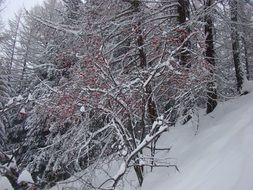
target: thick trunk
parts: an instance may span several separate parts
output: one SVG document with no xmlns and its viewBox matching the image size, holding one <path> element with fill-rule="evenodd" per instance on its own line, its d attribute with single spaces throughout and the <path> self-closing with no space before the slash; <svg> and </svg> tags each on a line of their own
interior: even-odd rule
<svg viewBox="0 0 253 190">
<path fill-rule="evenodd" d="M 144 110 L 143 110 L 145 114 L 143 119 L 148 120 L 149 120 L 150 124 L 154 122 L 157 117 L 157 112 L 156 108 L 155 103 L 152 98 L 152 88 L 151 83 L 147 84 L 144 90 L 145 95 L 143 98 L 143 103 L 148 105 L 147 106 L 147 107 L 144 105 Z M 144 69 L 148 66 L 147 62 L 147 58 L 144 47 L 145 43 L 144 41 L 143 32 L 141 28 L 141 21 L 139 20 L 136 24 L 134 28 L 134 30 L 136 34 L 136 43 L 138 50 L 138 54 L 140 62 L 140 66 L 143 70 Z M 141 186 L 143 182 L 143 166 L 138 166 L 138 165 L 134 167 L 134 169 L 136 174 L 140 185 Z M 135 13 L 139 13 L 140 12 L 140 8 L 141 2 L 138 0 L 134 0 L 129 2 L 131 3 Z M 143 122 L 142 131 L 142 136 L 144 137 L 146 132 L 145 129 L 145 122 Z M 148 118 L 145 117 L 146 114 Z"/>
<path fill-rule="evenodd" d="M 210 65 L 210 82 L 208 82 L 207 87 L 207 108 L 206 113 L 209 113 L 213 111 L 217 105 L 217 94 L 216 83 L 214 78 L 215 62 L 214 40 L 213 27 L 213 23 L 212 18 L 210 15 L 206 15 L 205 20 L 206 24 L 205 27 L 206 41 L 205 39 L 206 49 L 206 60 Z M 206 9 L 210 8 L 212 5 L 212 0 L 207 0 L 206 5 Z"/>
<path fill-rule="evenodd" d="M 189 29 L 185 26 L 184 26 L 186 23 L 188 15 L 189 16 L 188 14 L 189 10 L 188 12 L 189 7 L 188 6 L 188 2 L 185 0 L 178 0 L 178 10 L 177 8 L 178 16 L 178 24 L 182 26 L 183 27 L 182 30 L 179 30 L 180 34 L 178 35 L 184 35 L 186 39 L 187 35 L 183 34 L 185 33 L 189 33 Z M 190 64 L 188 62 L 189 57 L 189 53 L 188 49 L 190 45 L 190 42 L 185 42 L 181 50 L 179 55 L 180 63 L 183 67 L 184 66 L 190 67 Z M 182 39 L 182 43 L 183 43 L 185 39 Z"/>
<path fill-rule="evenodd" d="M 180 28 L 178 36 L 185 36 L 180 40 L 182 44 L 183 43 L 184 43 L 179 53 L 179 61 L 180 65 L 189 69 L 191 66 L 189 59 L 190 61 L 190 51 L 189 53 L 190 44 L 191 44 L 189 40 L 185 42 L 186 39 L 190 33 L 190 31 L 189 26 L 188 28 L 186 24 L 187 20 L 187 17 L 189 17 L 189 4 L 188 0 L 178 0 L 178 7 L 177 11 L 178 15 L 178 25 L 179 25 L 181 29 Z M 191 108 L 191 106 L 186 104 L 183 113 L 184 119 L 183 124 L 186 124 L 192 117 L 188 113 Z"/>
<path fill-rule="evenodd" d="M 181 25 L 182 24 L 186 22 L 187 14 L 187 5 L 185 0 L 178 0 L 179 5 L 178 6 L 178 14 L 179 12 L 178 21 Z"/>
<path fill-rule="evenodd" d="M 248 51 L 247 43 L 244 37 L 242 37 L 242 39 L 244 47 L 245 62 L 246 76 L 247 80 L 250 80 L 250 75 L 249 66 Z"/>
<path fill-rule="evenodd" d="M 235 69 L 237 84 L 237 90 L 239 94 L 241 93 L 243 82 L 243 71 L 242 66 L 240 60 L 240 53 L 239 36 L 237 23 L 238 21 L 238 5 L 237 0 L 232 0 L 230 5 L 231 13 L 231 32 L 232 48 L 233 58 Z"/>
</svg>

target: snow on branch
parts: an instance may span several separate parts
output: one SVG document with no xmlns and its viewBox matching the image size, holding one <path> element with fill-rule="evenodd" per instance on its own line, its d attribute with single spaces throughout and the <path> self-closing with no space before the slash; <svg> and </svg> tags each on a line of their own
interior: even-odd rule
<svg viewBox="0 0 253 190">
<path fill-rule="evenodd" d="M 64 32 L 75 35 L 80 35 L 81 33 L 81 29 L 77 27 L 73 27 L 71 26 L 58 23 L 55 23 L 48 20 L 46 20 L 41 17 L 33 15 L 28 12 L 27 13 L 31 18 L 44 25 L 50 28 L 55 29 L 55 30 Z"/>
<path fill-rule="evenodd" d="M 151 143 L 164 132 L 168 130 L 168 128 L 172 125 L 168 124 L 170 123 L 167 119 L 167 122 L 162 115 L 161 117 L 157 118 L 157 120 L 153 123 L 152 128 L 149 134 L 146 135 L 146 136 L 133 151 L 129 153 L 126 158 L 125 161 L 123 161 L 118 171 L 118 172 L 113 178 L 109 179 L 102 184 L 99 188 L 104 189 L 111 190 L 115 189 L 118 183 L 122 178 L 126 172 L 129 167 L 134 166 L 138 166 L 138 164 L 131 164 L 132 161 L 136 162 L 136 156 L 145 148 Z M 175 167 L 178 172 L 179 170 L 176 165 L 164 164 L 165 165 L 158 164 L 154 164 L 154 167 L 164 167 L 162 166 L 171 167 Z M 109 182 L 110 180 L 111 181 L 111 185 L 110 183 L 109 187 L 104 188 L 103 186 Z"/>
</svg>

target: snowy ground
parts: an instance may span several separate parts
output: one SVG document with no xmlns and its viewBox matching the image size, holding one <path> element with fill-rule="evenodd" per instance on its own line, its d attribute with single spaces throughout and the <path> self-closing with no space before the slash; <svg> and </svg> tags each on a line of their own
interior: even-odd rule
<svg viewBox="0 0 253 190">
<path fill-rule="evenodd" d="M 158 147 L 172 147 L 171 151 L 158 153 L 158 157 L 163 158 L 168 158 L 172 164 L 176 163 L 180 171 L 178 172 L 172 168 L 162 168 L 156 169 L 151 173 L 146 171 L 144 183 L 141 190 L 253 190 L 253 98 L 253 93 L 241 97 L 224 103 L 220 103 L 217 109 L 212 113 L 208 115 L 204 115 L 200 116 L 199 130 L 196 135 L 196 122 L 190 122 L 186 125 L 170 129 L 170 131 L 162 136 L 158 143 Z M 81 183 L 75 182 L 66 186 L 81 188 Z M 137 189 L 132 186 L 126 185 L 123 190 L 130 190 Z M 3 190 L 3 183 L 6 181 L 3 177 L 0 181 L 0 190 Z M 134 177 L 131 173 L 127 181 L 131 181 Z M 66 183 L 52 189 L 62 188 Z"/>
<path fill-rule="evenodd" d="M 158 169 L 153 172 L 146 175 L 144 184 L 141 190 L 230 190 L 253 190 L 253 100 L 253 93 L 227 102 L 219 105 L 217 109 L 211 114 L 200 118 L 200 123 L 199 130 L 196 137 L 194 133 L 196 126 L 190 124 L 172 129 L 168 134 L 164 135 L 160 141 L 160 146 L 172 146 L 172 150 L 169 154 L 159 155 L 159 157 L 169 157 L 174 158 L 179 168 L 180 173 L 165 169 Z"/>
<path fill-rule="evenodd" d="M 144 183 L 141 190 L 253 190 L 253 98 L 253 93 L 249 94 L 220 104 L 214 112 L 208 115 L 203 114 L 200 116 L 199 129 L 196 135 L 197 122 L 193 121 L 189 122 L 187 125 L 171 128 L 169 132 L 163 135 L 159 141 L 158 148 L 172 147 L 171 151 L 158 153 L 158 158 L 168 158 L 172 164 L 176 164 L 181 172 L 177 172 L 174 168 L 162 168 L 156 169 L 151 173 L 146 171 Z M 133 181 L 135 175 L 130 173 L 126 179 L 128 181 L 122 189 L 126 190 L 140 189 L 133 185 L 138 183 Z M 252 84 L 247 87 L 253 89 Z M 132 186 L 129 185 L 129 181 L 132 182 Z"/>
</svg>

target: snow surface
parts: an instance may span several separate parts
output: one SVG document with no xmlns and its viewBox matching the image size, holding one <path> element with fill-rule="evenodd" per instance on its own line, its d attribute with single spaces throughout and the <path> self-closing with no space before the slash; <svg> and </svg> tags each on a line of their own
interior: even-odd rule
<svg viewBox="0 0 253 190">
<path fill-rule="evenodd" d="M 12 186 L 6 177 L 1 177 L 0 175 L 0 190 L 13 190 L 13 187 Z"/>
<path fill-rule="evenodd" d="M 99 187 L 103 182 L 107 181 L 104 185 L 104 187 L 109 186 L 112 184 L 112 180 L 107 180 L 109 179 L 113 179 L 114 176 L 118 175 L 119 171 L 120 173 L 120 168 L 123 169 L 123 164 L 119 161 L 114 161 L 106 163 L 106 161 L 101 165 L 94 165 L 87 169 L 87 171 L 77 173 L 65 181 L 59 182 L 53 187 L 49 190 L 69 189 L 78 190 L 84 189 L 88 189 L 87 188 L 85 184 L 89 181 L 88 178 L 92 177 L 92 182 L 95 187 Z M 126 184 L 124 184 L 124 189 L 127 188 L 127 190 L 138 190 L 135 188 L 137 188 L 136 184 L 137 184 L 136 178 L 134 173 L 130 172 L 128 176 L 127 175 L 128 178 Z"/>
<path fill-rule="evenodd" d="M 24 100 L 23 99 L 22 95 L 18 95 L 16 98 L 17 102 L 18 101 Z"/>
<path fill-rule="evenodd" d="M 26 112 L 25 108 L 23 108 L 20 110 L 20 114 L 26 114 Z"/>
<path fill-rule="evenodd" d="M 215 190 L 253 190 L 253 147 L 253 93 L 233 100 L 220 104 L 214 112 L 200 118 L 199 130 L 195 136 L 194 130 L 196 130 L 196 123 L 190 123 L 186 125 L 171 129 L 168 134 L 163 135 L 159 142 L 159 147 L 167 147 L 172 146 L 172 150 L 168 153 L 160 153 L 158 157 L 168 157 L 172 158 L 173 162 L 177 164 L 180 172 L 173 171 L 172 169 L 155 169 L 154 172 L 146 174 L 142 190 Z M 253 90 L 250 87 L 249 92 Z M 252 85 L 247 86 L 252 87 Z"/>
<path fill-rule="evenodd" d="M 80 111 L 82 113 L 86 112 L 85 111 L 85 107 L 83 106 L 81 106 Z"/>
<path fill-rule="evenodd" d="M 8 179 L 4 176 L 1 176 L 0 174 L 0 190 L 12 190 L 14 189 Z M 2 167 L 7 169 L 16 168 L 17 168 L 16 161 L 14 158 L 12 158 L 12 155 L 5 155 L 9 157 L 9 159 L 13 159 L 11 161 L 10 163 L 7 163 L 3 165 L 0 164 L 0 168 Z"/>
<path fill-rule="evenodd" d="M 34 182 L 31 175 L 27 170 L 23 170 L 19 176 L 18 179 L 18 184 L 22 182 L 34 183 Z"/>
</svg>

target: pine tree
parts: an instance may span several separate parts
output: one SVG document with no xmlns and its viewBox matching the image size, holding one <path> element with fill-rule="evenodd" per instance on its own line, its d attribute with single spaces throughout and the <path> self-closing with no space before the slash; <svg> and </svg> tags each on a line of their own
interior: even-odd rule
<svg viewBox="0 0 253 190">
<path fill-rule="evenodd" d="M 9 29 L 7 29 L 4 33 L 4 40 L 1 46 L 2 46 L 3 51 L 5 54 L 5 62 L 8 64 L 6 65 L 9 71 L 7 72 L 11 73 L 13 68 L 15 71 L 15 66 L 17 55 L 16 56 L 16 51 L 18 44 L 18 40 L 20 27 L 21 25 L 22 11 L 21 11 L 17 14 L 16 14 L 14 19 L 10 20 L 9 21 Z"/>
</svg>

